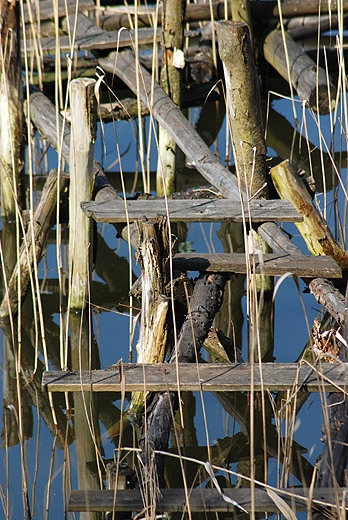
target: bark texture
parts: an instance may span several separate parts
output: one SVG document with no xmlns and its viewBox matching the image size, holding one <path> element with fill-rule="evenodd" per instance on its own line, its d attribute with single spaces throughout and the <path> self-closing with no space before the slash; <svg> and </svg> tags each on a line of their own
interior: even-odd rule
<svg viewBox="0 0 348 520">
<path fill-rule="evenodd" d="M 140 446 L 142 450 L 140 457 L 141 462 L 139 466 L 140 472 L 139 478 L 146 494 L 149 498 L 149 508 L 155 507 L 151 497 L 156 496 L 156 489 L 165 487 L 164 468 L 164 456 L 160 454 L 155 454 L 154 450 L 166 451 L 168 447 L 169 436 L 174 414 L 178 407 L 178 395 L 174 392 L 155 393 L 149 397 L 143 419 L 140 441 Z M 222 302 L 225 280 L 221 274 L 205 274 L 200 276 L 196 282 L 189 304 L 188 313 L 180 332 L 176 348 L 170 357 L 169 362 L 195 362 L 204 341 L 208 334 L 212 321 Z"/>
<path fill-rule="evenodd" d="M 224 72 L 226 85 L 227 101 L 234 145 L 236 169 L 240 176 L 241 181 L 245 186 L 248 194 L 255 195 L 266 183 L 266 145 L 264 137 L 258 80 L 253 57 L 249 31 L 247 24 L 240 22 L 231 22 L 223 21 L 216 24 L 219 44 L 219 53 L 224 65 Z M 268 190 L 264 189 L 263 195 L 267 194 Z"/>
</svg>

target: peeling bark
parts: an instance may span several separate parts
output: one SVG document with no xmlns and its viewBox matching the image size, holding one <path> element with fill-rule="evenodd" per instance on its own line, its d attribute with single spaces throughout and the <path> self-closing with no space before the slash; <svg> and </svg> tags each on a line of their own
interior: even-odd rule
<svg viewBox="0 0 348 520">
<path fill-rule="evenodd" d="M 164 468 L 164 456 L 160 454 L 155 454 L 153 450 L 167 451 L 170 431 L 174 414 L 178 407 L 178 395 L 174 392 L 163 392 L 150 395 L 148 400 L 141 431 L 140 446 L 142 450 L 140 457 L 141 462 L 139 478 L 147 496 L 151 497 L 155 496 L 157 487 L 165 487 Z M 200 276 L 196 282 L 194 290 L 188 306 L 189 310 L 180 332 L 176 348 L 170 356 L 169 362 L 195 362 L 204 341 L 207 336 L 212 322 L 222 303 L 225 280 L 221 274 L 209 274 L 205 273 Z M 150 503 L 149 507 L 154 506 Z"/>
</svg>

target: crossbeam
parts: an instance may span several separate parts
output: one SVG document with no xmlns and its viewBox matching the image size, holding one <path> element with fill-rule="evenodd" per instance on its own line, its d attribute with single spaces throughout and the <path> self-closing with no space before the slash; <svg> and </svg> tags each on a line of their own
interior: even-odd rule
<svg viewBox="0 0 348 520">
<path fill-rule="evenodd" d="M 69 512 L 106 511 L 141 511 L 144 507 L 143 499 L 139 490 L 116 490 L 103 490 L 99 491 L 85 490 L 75 491 L 71 492 L 68 508 Z M 178 512 L 189 510 L 193 512 L 228 512 L 238 511 L 232 504 L 224 499 L 216 489 L 194 489 L 188 491 L 189 501 L 184 489 L 162 489 L 157 500 L 157 511 Z M 339 501 L 346 510 L 348 506 L 343 499 L 346 489 L 333 489 L 327 488 L 311 490 L 310 506 L 308 500 L 309 491 L 302 488 L 287 488 L 272 491 L 290 506 L 294 512 L 303 511 L 313 508 L 324 508 L 330 505 L 336 508 Z M 255 512 L 279 512 L 278 506 L 266 489 L 255 488 Z M 233 500 L 247 511 L 251 511 L 251 490 L 244 488 L 224 489 L 224 496 Z"/>
<path fill-rule="evenodd" d="M 53 392 L 69 392 L 92 391 L 96 392 L 113 391 L 145 391 L 162 392 L 167 390 L 174 391 L 209 391 L 213 392 L 240 391 L 273 391 L 286 390 L 314 392 L 339 390 L 347 392 L 348 388 L 348 363 L 330 363 L 313 365 L 294 363 L 263 363 L 252 367 L 250 363 L 232 364 L 210 364 L 206 363 L 198 364 L 179 364 L 178 373 L 175 364 L 162 363 L 160 364 L 119 364 L 107 370 L 98 370 L 77 372 L 61 371 L 50 371 L 44 372 L 42 382 L 42 389 Z"/>
</svg>

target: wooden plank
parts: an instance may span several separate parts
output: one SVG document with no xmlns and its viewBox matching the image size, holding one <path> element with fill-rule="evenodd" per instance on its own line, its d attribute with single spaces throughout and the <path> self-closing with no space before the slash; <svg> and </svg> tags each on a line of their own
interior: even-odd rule
<svg viewBox="0 0 348 520">
<path fill-rule="evenodd" d="M 168 211 L 172 222 L 218 222 L 227 221 L 242 222 L 249 219 L 249 210 L 253 222 L 263 222 L 267 221 L 276 222 L 297 222 L 303 219 L 288 201 L 274 200 L 255 200 L 245 204 L 243 209 L 241 203 L 225 199 L 199 199 L 181 200 L 175 199 L 166 201 L 154 199 L 150 200 L 109 201 L 102 203 L 91 201 L 83 202 L 81 206 L 85 214 L 98 222 L 121 223 L 138 219 L 145 216 L 149 219 L 154 219 L 160 215 L 167 215 Z"/>
<path fill-rule="evenodd" d="M 103 50 L 114 49 L 117 45 L 119 48 L 132 46 L 134 43 L 135 35 L 134 30 L 126 30 L 124 31 L 117 31 L 103 32 L 98 34 L 76 39 L 74 46 L 74 51 Z M 158 42 L 162 30 L 158 29 L 156 35 L 153 28 L 140 28 L 138 31 L 139 44 L 152 44 L 155 37 Z M 40 40 L 40 44 L 44 54 L 55 54 L 57 49 L 56 39 L 53 37 L 47 37 Z M 59 49 L 61 53 L 71 53 L 71 37 L 67 35 L 62 35 L 59 41 Z M 34 43 L 31 39 L 26 41 L 26 51 L 34 51 Z M 22 52 L 24 51 L 22 45 Z"/>
<path fill-rule="evenodd" d="M 85 490 L 77 491 L 73 490 L 68 503 L 68 511 L 73 512 L 100 511 L 141 511 L 144 506 L 143 500 L 139 490 L 117 490 L 116 499 L 114 490 L 105 490 L 95 491 Z M 224 500 L 216 489 L 191 489 L 189 493 L 189 509 L 193 512 L 232 512 L 236 509 L 232 504 Z M 184 489 L 161 489 L 157 503 L 157 511 L 180 512 L 188 509 L 187 498 Z M 309 491 L 301 488 L 272 489 L 277 494 L 295 511 L 306 511 Z M 323 506 L 330 504 L 336 508 L 338 500 L 341 504 L 347 488 L 335 489 L 326 488 L 320 489 L 314 488 L 311 492 L 313 496 L 311 501 L 312 505 Z M 265 511 L 272 512 L 279 512 L 278 508 L 265 489 L 257 488 L 254 490 L 255 496 L 255 512 L 261 512 Z M 247 510 L 251 510 L 251 494 L 250 489 L 242 488 L 224 489 L 224 494 Z M 345 508 L 348 508 L 345 500 Z"/>
<path fill-rule="evenodd" d="M 96 392 L 109 391 L 145 391 L 161 391 L 166 390 L 177 391 L 179 378 L 181 391 L 250 391 L 252 380 L 251 365 L 246 363 L 242 364 L 179 364 L 179 376 L 177 373 L 175 364 L 163 363 L 165 364 L 129 364 L 117 365 L 106 370 L 84 371 L 80 372 L 58 371 L 48 371 L 43 374 L 42 386 L 43 390 L 54 392 L 92 391 Z M 254 368 L 253 387 L 255 391 L 265 390 L 272 391 L 298 389 L 309 392 L 330 391 L 340 389 L 346 392 L 348 379 L 348 364 L 342 363 L 332 363 L 310 366 L 306 364 L 290 363 L 262 363 L 261 370 L 257 364 Z"/>
<path fill-rule="evenodd" d="M 261 273 L 271 276 L 278 276 L 288 273 L 299 276 L 311 278 L 315 277 L 338 278 L 342 278 L 342 272 L 334 259 L 329 256 L 319 256 L 291 255 L 285 253 L 281 254 L 264 254 L 261 261 L 258 256 L 250 257 L 251 273 Z M 173 259 L 173 268 L 183 271 L 188 271 L 242 273 L 246 273 L 246 261 L 244 253 L 223 253 L 217 254 L 181 253 L 175 255 Z"/>
<path fill-rule="evenodd" d="M 54 10 L 56 9 L 59 17 L 65 16 L 69 13 L 75 13 L 77 8 L 79 12 L 84 11 L 90 11 L 95 10 L 95 3 L 91 0 L 79 0 L 78 5 L 75 0 L 60 0 L 56 1 L 55 8 L 53 6 L 52 0 L 40 0 L 37 6 L 39 8 L 40 16 L 41 21 L 50 19 L 54 20 Z M 29 13 L 27 2 L 25 2 L 23 7 L 25 23 L 29 23 L 31 20 Z M 36 15 L 36 5 L 31 4 L 31 8 L 32 16 L 35 21 Z"/>
</svg>

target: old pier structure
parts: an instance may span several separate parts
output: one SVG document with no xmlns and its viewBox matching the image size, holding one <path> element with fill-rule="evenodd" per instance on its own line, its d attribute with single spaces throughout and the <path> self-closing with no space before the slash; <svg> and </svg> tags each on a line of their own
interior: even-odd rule
<svg viewBox="0 0 348 520">
<path fill-rule="evenodd" d="M 5 271 L 0 316 L 9 351 L 17 345 L 10 333 L 30 287 L 40 303 L 40 289 L 34 278 L 50 227 L 69 215 L 69 278 L 67 303 L 60 302 L 66 321 L 61 333 L 62 352 L 52 371 L 47 360 L 31 379 L 21 364 L 14 379 L 26 378 L 30 387 L 38 373 L 42 379 L 44 418 L 62 445 L 72 438 L 69 404 L 55 412 L 53 393 L 73 394 L 73 422 L 78 460 L 78 489 L 71 491 L 67 509 L 98 518 L 99 513 L 143 512 L 147 518 L 155 518 L 157 512 L 243 512 L 254 517 L 263 512 L 279 512 L 292 519 L 296 510 L 337 515 L 345 506 L 348 430 L 346 406 L 346 324 L 347 310 L 345 284 L 348 256 L 314 203 L 306 181 L 296 171 L 307 168 L 302 156 L 282 147 L 279 163 L 268 168 L 259 79 L 266 62 L 284 79 L 305 106 L 321 115 L 330 113 L 336 107 L 338 92 L 329 75 L 296 42 L 297 37 L 314 33 L 343 23 L 344 9 L 333 14 L 333 3 L 308 2 L 288 0 L 279 6 L 277 2 L 232 2 L 232 11 L 222 3 L 192 4 L 168 0 L 161 7 L 105 8 L 102 15 L 90 0 L 73 3 L 58 4 L 55 14 L 45 0 L 40 1 L 40 22 L 53 18 L 65 32 L 40 38 L 28 30 L 33 21 L 30 3 L 23 9 L 21 22 L 28 36 L 20 43 L 18 3 L 2 4 L 1 105 L 8 109 L 0 124 L 2 244 L 11 220 L 21 221 L 21 232 L 14 235 L 19 247 L 17 258 L 4 258 Z M 131 291 L 141 302 L 140 331 L 137 346 L 137 363 L 118 362 L 107 370 L 101 370 L 89 328 L 91 312 L 90 291 L 95 222 L 110 223 L 136 253 L 142 275 Z M 97 119 L 139 117 L 148 114 L 159 125 L 157 181 L 157 195 L 126 199 L 117 192 L 93 154 Z M 273 278 L 289 274 L 304 279 L 310 291 L 341 330 L 341 348 L 329 353 L 306 348 L 298 363 L 273 363 Z M 228 412 L 241 423 L 243 456 L 238 461 L 238 486 L 222 490 L 214 474 L 222 469 L 230 471 L 225 459 L 207 445 L 207 457 L 199 461 L 169 452 L 170 434 L 179 448 L 178 429 L 184 431 L 190 419 L 187 408 L 191 392 L 212 392 Z M 293 474 L 303 486 L 290 488 L 286 480 L 276 488 L 267 483 L 267 464 L 277 445 L 276 421 L 291 413 L 295 415 L 311 392 L 330 392 L 324 448 L 316 471 L 301 454 L 294 455 L 290 465 Z M 32 125 L 60 155 L 58 164 L 69 163 L 69 174 L 54 170 L 48 176 L 37 208 L 30 207 L 27 229 L 21 196 L 23 115 L 20 55 L 32 52 L 41 90 L 30 84 L 28 63 L 25 90 L 27 126 Z M 196 94 L 202 104 L 211 93 L 225 96 L 235 168 L 226 168 L 183 114 L 183 105 L 192 103 Z M 184 222 L 210 222 L 233 223 L 235 240 L 241 244 L 238 251 L 213 254 L 176 252 L 173 236 L 174 226 Z M 247 357 L 243 363 L 236 338 L 228 337 L 212 326 L 223 302 L 226 283 L 240 274 L 239 295 L 247 286 L 249 323 Z M 106 489 L 102 472 L 88 472 L 88 466 L 102 467 L 98 413 L 103 414 L 97 398 L 99 392 L 131 393 L 129 410 L 116 419 L 113 429 L 120 439 L 114 463 L 106 467 L 110 489 Z M 179 150 L 211 187 L 179 195 L 175 190 Z M 105 75 L 116 75 L 137 97 L 117 104 L 100 104 L 101 69 Z M 50 81 L 51 54 L 56 54 L 54 64 L 69 81 L 69 109 L 59 113 L 60 94 L 56 84 L 55 106 L 41 87 Z M 174 488 L 167 467 L 180 468 L 176 456 L 183 465 L 198 464 L 212 487 L 195 486 L 195 470 L 181 471 L 182 488 Z M 191 22 L 206 22 L 198 46 L 189 45 L 184 56 L 185 27 Z M 279 227 L 282 222 L 295 222 L 309 251 L 304 254 Z M 140 56 L 139 49 L 148 43 L 162 51 L 160 84 L 152 67 L 157 59 Z M 183 82 L 191 72 L 191 77 L 202 81 L 184 101 Z M 317 348 L 326 332 L 318 326 L 313 341 Z M 63 215 L 61 201 L 69 191 L 69 211 Z M 313 154 L 310 159 L 321 163 L 329 158 Z M 97 66 L 99 80 L 77 77 L 87 74 L 93 77 Z M 280 145 L 275 131 L 270 137 L 275 148 Z M 127 445 L 132 429 L 137 447 Z M 205 78 L 224 85 L 219 92 Z M 214 362 L 202 362 L 202 348 Z M 273 409 L 268 401 L 268 393 L 274 394 Z M 191 271 L 200 273 L 194 281 L 188 276 Z M 144 191 L 151 191 L 144 173 Z M 70 337 L 71 352 L 67 351 L 66 336 Z M 65 70 L 61 60 L 68 53 Z M 127 458 L 127 469 L 120 463 Z"/>
</svg>

